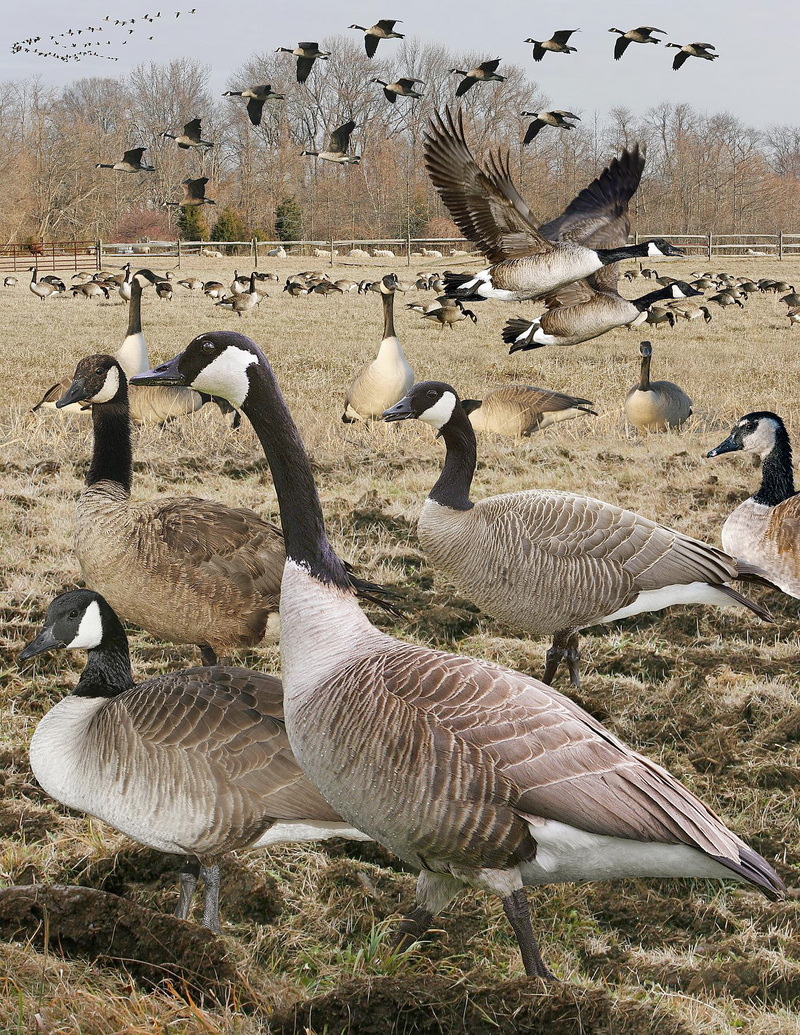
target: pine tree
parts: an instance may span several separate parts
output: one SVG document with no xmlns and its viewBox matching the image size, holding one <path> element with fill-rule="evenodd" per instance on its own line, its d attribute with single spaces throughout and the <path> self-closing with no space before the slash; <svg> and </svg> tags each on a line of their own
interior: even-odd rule
<svg viewBox="0 0 800 1035">
<path fill-rule="evenodd" d="M 247 239 L 247 230 L 239 213 L 236 209 L 231 206 L 227 206 L 220 211 L 219 216 L 211 232 L 211 240 L 220 242 L 231 241 L 241 242 Z"/>
<path fill-rule="evenodd" d="M 275 221 L 275 228 L 278 239 L 282 241 L 294 241 L 302 239 L 303 229 L 302 212 L 295 195 L 282 199 L 276 208 Z"/>
<path fill-rule="evenodd" d="M 179 234 L 182 240 L 193 241 L 209 241 L 209 229 L 202 206 L 188 206 L 180 208 L 177 224 Z"/>
</svg>

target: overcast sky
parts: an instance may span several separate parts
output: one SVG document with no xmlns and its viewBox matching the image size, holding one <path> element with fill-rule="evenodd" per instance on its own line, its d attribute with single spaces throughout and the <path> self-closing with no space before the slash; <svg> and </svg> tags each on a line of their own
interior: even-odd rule
<svg viewBox="0 0 800 1035">
<path fill-rule="evenodd" d="M 457 49 L 480 51 L 486 58 L 498 56 L 526 67 L 556 107 L 587 113 L 624 105 L 638 112 L 663 101 L 687 102 L 707 111 L 729 111 L 750 124 L 799 124 L 797 42 L 800 8 L 793 0 L 614 0 L 552 0 L 548 3 L 508 0 L 477 3 L 427 0 L 347 0 L 337 3 L 320 0 L 276 4 L 261 0 L 238 0 L 230 5 L 214 0 L 132 0 L 123 4 L 105 0 L 73 0 L 61 5 L 48 0 L 24 0 L 6 6 L 0 30 L 0 76 L 4 81 L 39 74 L 44 81 L 60 85 L 85 76 L 108 75 L 122 78 L 132 66 L 144 60 L 166 61 L 184 56 L 200 59 L 212 67 L 212 88 L 221 94 L 228 75 L 252 54 L 348 31 L 349 22 L 371 25 L 379 18 L 403 16 L 402 32 Z M 103 16 L 136 18 L 135 33 L 126 37 L 121 29 L 112 30 L 113 44 L 102 49 L 121 58 L 118 63 L 94 58 L 69 63 L 9 52 L 13 41 L 42 34 L 44 47 L 50 34 L 103 24 Z M 627 29 L 643 23 L 666 29 L 669 42 L 713 42 L 721 56 L 714 63 L 691 59 L 676 73 L 670 68 L 675 50 L 631 44 L 620 62 L 613 61 L 614 36 L 607 31 L 612 26 Z M 579 48 L 575 55 L 547 54 L 541 64 L 534 64 L 525 38 L 547 39 L 558 28 L 580 28 L 570 42 Z M 140 15 L 161 10 L 161 18 L 153 26 L 140 22 Z M 384 41 L 381 52 L 394 46 Z"/>
</svg>

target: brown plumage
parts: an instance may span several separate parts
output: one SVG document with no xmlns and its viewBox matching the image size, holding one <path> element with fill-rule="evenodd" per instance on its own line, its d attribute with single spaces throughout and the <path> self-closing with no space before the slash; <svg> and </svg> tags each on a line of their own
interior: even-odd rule
<svg viewBox="0 0 800 1035">
<path fill-rule="evenodd" d="M 641 362 L 639 383 L 627 393 L 624 404 L 624 412 L 629 421 L 640 431 L 660 431 L 678 427 L 692 414 L 692 400 L 675 384 L 669 381 L 650 381 L 650 368 L 652 353 L 652 346 L 650 342 L 642 342 L 640 346 Z"/>
<path fill-rule="evenodd" d="M 593 409 L 591 401 L 561 393 L 523 385 L 509 385 L 491 391 L 481 400 L 463 399 L 461 404 L 475 430 L 516 437 L 526 437 L 557 422 L 573 419 L 581 414 L 597 415 Z"/>
</svg>

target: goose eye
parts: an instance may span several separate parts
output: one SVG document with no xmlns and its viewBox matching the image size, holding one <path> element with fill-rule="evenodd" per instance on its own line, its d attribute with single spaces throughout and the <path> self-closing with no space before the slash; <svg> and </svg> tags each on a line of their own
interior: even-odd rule
<svg viewBox="0 0 800 1035">
<path fill-rule="evenodd" d="M 103 368 L 101 367 L 97 367 L 95 372 L 99 375 L 101 375 L 103 372 Z"/>
<path fill-rule="evenodd" d="M 427 392 L 427 396 L 432 399 L 436 398 L 438 393 L 434 390 L 430 390 Z"/>
<path fill-rule="evenodd" d="M 206 353 L 210 353 L 214 351 L 215 347 L 214 343 L 210 341 L 206 340 L 201 343 L 201 350 Z"/>
<path fill-rule="evenodd" d="M 78 617 L 79 613 L 77 610 L 71 610 L 69 614 L 69 619 L 74 619 Z"/>
</svg>

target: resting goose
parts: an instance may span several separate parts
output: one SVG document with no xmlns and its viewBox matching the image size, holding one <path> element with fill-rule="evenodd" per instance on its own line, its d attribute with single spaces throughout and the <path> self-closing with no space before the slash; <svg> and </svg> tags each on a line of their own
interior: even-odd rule
<svg viewBox="0 0 800 1035">
<path fill-rule="evenodd" d="M 532 678 L 488 662 L 397 640 L 370 625 L 349 587 L 346 571 L 329 543 L 310 463 L 268 362 L 254 342 L 241 335 L 215 332 L 198 335 L 178 357 L 139 377 L 141 383 L 179 384 L 222 395 L 249 417 L 272 470 L 286 535 L 287 557 L 282 584 L 281 649 L 286 729 L 296 758 L 311 781 L 344 819 L 420 871 L 416 910 L 400 925 L 399 944 L 422 938 L 434 917 L 466 887 L 497 893 L 519 942 L 526 973 L 550 978 L 534 939 L 524 885 L 637 876 L 735 878 L 772 896 L 784 895 L 785 887 L 775 871 L 666 771 L 632 750 L 569 699 Z"/>
<path fill-rule="evenodd" d="M 229 667 L 196 668 L 161 675 L 137 684 L 132 675 L 127 638 L 120 620 L 101 594 L 83 589 L 60 594 L 49 606 L 42 631 L 20 654 L 20 661 L 60 649 L 87 651 L 87 661 L 77 685 L 38 722 L 30 747 L 31 770 L 46 793 L 64 805 L 95 816 L 136 841 L 158 851 L 188 857 L 181 873 L 177 916 L 187 920 L 199 872 L 205 881 L 203 926 L 219 932 L 220 859 L 232 850 L 336 837 L 369 840 L 343 822 L 303 774 L 292 753 L 283 721 L 283 692 L 279 679 L 261 672 Z"/>
<path fill-rule="evenodd" d="M 639 431 L 661 431 L 671 428 L 678 428 L 692 413 L 692 400 L 674 383 L 667 381 L 650 381 L 650 368 L 652 353 L 652 343 L 645 341 L 640 344 L 639 351 L 641 356 L 640 375 L 638 384 L 629 390 L 626 396 L 623 409 L 627 418 Z"/>
<path fill-rule="evenodd" d="M 537 41 L 532 38 L 527 38 L 524 42 L 527 44 L 533 44 L 533 58 L 535 62 L 540 62 L 547 52 L 568 54 L 577 51 L 577 48 L 568 45 L 568 41 L 572 35 L 580 30 L 559 30 L 553 33 L 552 37 L 548 40 L 544 41 Z"/>
<path fill-rule="evenodd" d="M 582 414 L 596 415 L 591 401 L 561 393 L 523 385 L 508 385 L 489 392 L 482 400 L 472 399 L 461 400 L 461 404 L 475 431 L 486 432 L 514 437 L 526 437 L 555 423 L 573 419 Z"/>
<path fill-rule="evenodd" d="M 275 53 L 282 52 L 297 56 L 296 71 L 297 83 L 304 84 L 308 78 L 316 60 L 326 60 L 331 56 L 329 52 L 321 52 L 317 42 L 300 42 L 294 49 L 278 47 Z"/>
<path fill-rule="evenodd" d="M 762 467 L 762 481 L 758 492 L 736 508 L 723 525 L 722 542 L 725 549 L 764 569 L 773 583 L 790 596 L 800 599 L 800 494 L 795 493 L 790 440 L 782 419 L 772 411 L 758 411 L 747 414 L 739 420 L 726 440 L 706 454 L 711 457 L 734 451 L 748 452 L 760 456 Z"/>
</svg>

